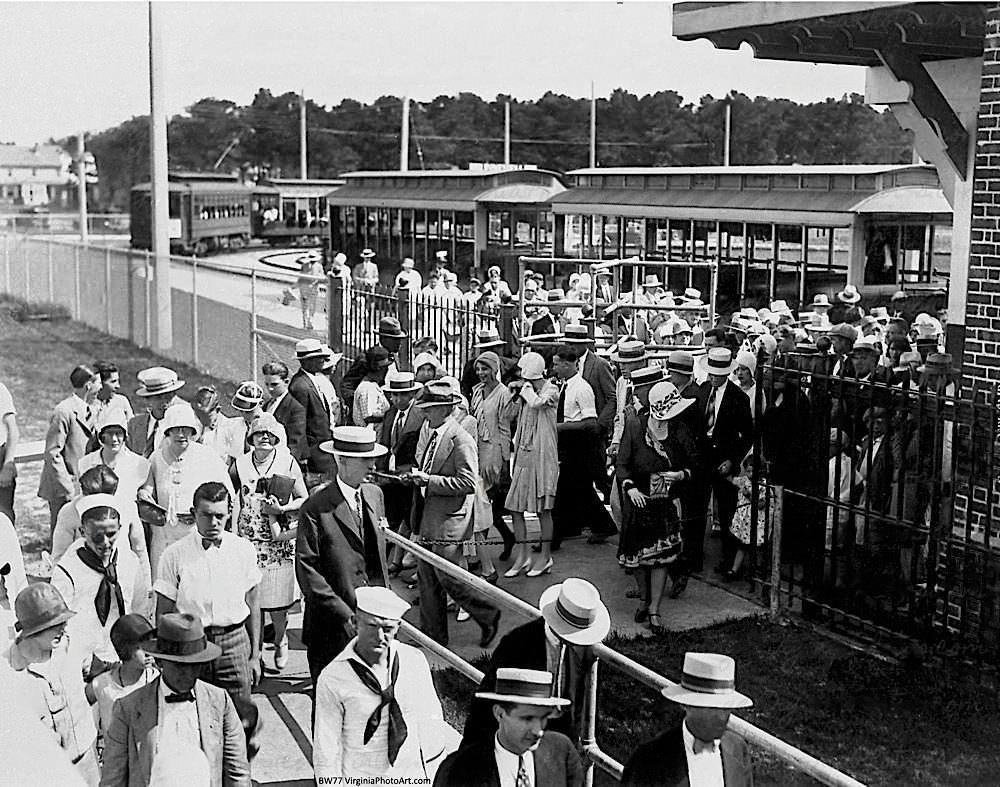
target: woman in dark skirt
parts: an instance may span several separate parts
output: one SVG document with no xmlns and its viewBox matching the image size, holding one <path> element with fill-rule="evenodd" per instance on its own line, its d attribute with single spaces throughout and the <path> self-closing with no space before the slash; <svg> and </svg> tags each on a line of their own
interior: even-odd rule
<svg viewBox="0 0 1000 787">
<path fill-rule="evenodd" d="M 682 549 L 679 495 L 702 464 L 697 441 L 689 425 L 677 417 L 695 401 L 681 397 L 674 384 L 660 381 L 649 391 L 649 405 L 627 416 L 615 469 L 623 491 L 623 520 L 620 549 L 625 567 L 637 571 L 643 592 L 642 602 L 635 616 L 637 622 L 647 621 L 652 631 L 662 630 L 659 608 L 669 573 L 675 582 L 682 576 L 677 565 Z"/>
</svg>

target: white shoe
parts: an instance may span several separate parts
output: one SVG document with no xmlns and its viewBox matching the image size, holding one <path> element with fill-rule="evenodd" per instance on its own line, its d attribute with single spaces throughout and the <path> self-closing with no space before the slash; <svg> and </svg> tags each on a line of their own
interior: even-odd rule
<svg viewBox="0 0 1000 787">
<path fill-rule="evenodd" d="M 280 642 L 275 644 L 275 650 L 274 661 L 276 670 L 281 671 L 287 666 L 288 658 L 288 640 L 286 635 Z"/>
<path fill-rule="evenodd" d="M 464 622 L 470 618 L 470 613 L 463 609 L 459 608 L 456 618 L 456 622 Z"/>
</svg>

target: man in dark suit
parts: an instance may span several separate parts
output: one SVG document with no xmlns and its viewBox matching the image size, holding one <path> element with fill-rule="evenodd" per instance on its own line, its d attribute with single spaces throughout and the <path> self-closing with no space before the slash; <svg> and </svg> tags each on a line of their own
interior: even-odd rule
<svg viewBox="0 0 1000 787">
<path fill-rule="evenodd" d="M 415 486 L 411 519 L 412 528 L 434 553 L 457 565 L 462 557 L 462 542 L 472 537 L 472 510 L 478 472 L 478 452 L 475 440 L 451 415 L 461 397 L 453 395 L 448 382 L 435 380 L 427 383 L 414 406 L 424 411 L 426 422 L 418 441 L 419 469 L 412 470 L 407 477 Z M 480 647 L 486 648 L 497 634 L 501 612 L 490 602 L 447 574 L 422 561 L 418 565 L 421 629 L 429 636 L 444 646 L 448 644 L 448 627 L 446 609 L 446 593 L 475 619 L 482 631 Z"/>
<path fill-rule="evenodd" d="M 728 378 L 734 368 L 732 353 L 728 348 L 715 347 L 709 350 L 707 356 L 708 379 L 700 388 L 705 403 L 704 416 L 705 435 L 707 439 L 707 463 L 705 475 L 715 496 L 723 542 L 723 563 L 721 569 L 729 571 L 740 544 L 729 529 L 736 510 L 738 499 L 737 489 L 731 479 L 740 472 L 741 463 L 751 446 L 753 437 L 753 419 L 748 396 Z M 699 534 L 693 534 L 703 544 L 704 526 Z"/>
<path fill-rule="evenodd" d="M 321 449 L 335 457 L 336 477 L 316 489 L 300 509 L 296 545 L 296 575 L 304 600 L 303 640 L 307 647 L 307 658 L 314 683 L 323 669 L 354 638 L 355 587 L 368 585 L 385 585 L 384 541 L 380 530 L 385 510 L 380 488 L 362 481 L 375 468 L 375 459 L 387 453 L 385 447 L 376 443 L 374 431 L 365 427 L 337 427 Z"/>
<path fill-rule="evenodd" d="M 294 397 L 289 394 L 289 369 L 283 362 L 268 362 L 262 367 L 263 379 L 263 386 L 270 398 L 264 408 L 265 412 L 272 414 L 286 430 L 288 450 L 305 471 L 309 453 L 306 438 L 306 411 L 304 406 Z"/>
<path fill-rule="evenodd" d="M 389 354 L 390 370 L 397 370 L 402 368 L 399 353 L 403 340 L 409 336 L 402 328 L 398 319 L 394 317 L 384 317 L 379 320 L 377 331 L 378 343 L 372 347 L 382 346 Z M 341 387 L 341 395 L 349 413 L 355 390 L 368 371 L 364 352 L 359 354 L 342 378 Z"/>
<path fill-rule="evenodd" d="M 480 692 L 495 692 L 498 670 L 509 667 L 548 671 L 558 676 L 553 694 L 570 702 L 562 713 L 549 718 L 549 727 L 576 742 L 579 736 L 578 721 L 572 709 L 582 707 L 586 690 L 586 677 L 594 661 L 593 646 L 605 638 L 610 628 L 610 615 L 595 586 L 583 579 L 571 578 L 545 589 L 538 603 L 542 616 L 507 633 L 494 650 L 479 687 Z M 494 734 L 497 726 L 489 701 L 473 698 L 463 732 L 463 745 Z M 559 612 L 559 608 L 572 611 L 568 616 Z"/>
<path fill-rule="evenodd" d="M 706 653 L 686 653 L 681 683 L 662 689 L 663 696 L 685 707 L 685 716 L 682 723 L 636 749 L 625 765 L 622 780 L 625 787 L 699 787 L 703 785 L 722 785 L 726 787 L 753 787 L 752 763 L 748 746 L 743 738 L 727 729 L 732 709 L 752 707 L 752 701 L 735 690 L 735 661 L 728 656 Z"/>
<path fill-rule="evenodd" d="M 435 787 L 500 787 L 505 784 L 520 787 L 580 787 L 583 783 L 583 768 L 579 757 L 571 741 L 560 733 L 546 730 L 547 721 L 553 712 L 568 705 L 569 701 L 548 693 L 553 677 L 551 672 L 528 669 L 502 668 L 498 673 L 493 691 L 477 692 L 477 697 L 491 704 L 491 712 L 497 723 L 496 732 L 466 744 L 447 757 L 438 770 L 434 782 Z"/>
<path fill-rule="evenodd" d="M 159 618 L 155 639 L 145 646 L 146 653 L 155 658 L 162 674 L 156 679 L 114 703 L 111 723 L 106 734 L 101 783 L 102 787 L 142 787 L 151 783 L 166 784 L 179 783 L 197 771 L 185 766 L 185 756 L 200 749 L 205 756 L 210 786 L 215 787 L 247 787 L 251 784 L 244 730 L 232 700 L 226 691 L 198 679 L 203 667 L 218 657 L 221 651 L 217 645 L 208 642 L 200 620 L 189 614 L 167 613 Z"/>
<path fill-rule="evenodd" d="M 289 395 L 298 401 L 305 409 L 305 437 L 307 450 L 306 471 L 312 477 L 306 479 L 314 484 L 320 477 L 330 472 L 333 467 L 332 457 L 319 447 L 331 439 L 330 401 L 323 392 L 321 376 L 326 354 L 320 342 L 314 339 L 304 339 L 296 344 L 296 355 L 300 368 L 291 379 L 288 389 Z"/>
<path fill-rule="evenodd" d="M 163 367 L 154 367 L 140 371 L 137 375 L 140 385 L 136 392 L 136 396 L 142 398 L 146 409 L 128 420 L 126 444 L 129 449 L 145 458 L 149 458 L 163 437 L 161 422 L 167 409 L 172 405 L 185 402 L 176 394 L 185 384 L 173 370 Z"/>
<path fill-rule="evenodd" d="M 477 341 L 474 345 L 475 351 L 465 364 L 460 379 L 462 393 L 471 400 L 473 387 L 480 381 L 475 369 L 476 358 L 480 353 L 490 350 L 496 353 L 500 360 L 500 382 L 505 385 L 517 378 L 517 363 L 515 359 L 507 357 L 505 353 L 509 347 L 509 343 L 501 339 L 495 327 L 481 328 L 477 333 Z"/>
</svg>

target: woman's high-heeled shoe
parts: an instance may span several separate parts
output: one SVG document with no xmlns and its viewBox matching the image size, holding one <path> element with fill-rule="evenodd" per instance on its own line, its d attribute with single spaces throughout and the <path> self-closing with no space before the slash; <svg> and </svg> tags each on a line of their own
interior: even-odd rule
<svg viewBox="0 0 1000 787">
<path fill-rule="evenodd" d="M 550 574 L 554 563 L 552 558 L 550 558 L 545 565 L 539 568 L 529 570 L 525 575 L 532 578 L 540 576 L 544 574 Z"/>
<path fill-rule="evenodd" d="M 530 569 L 531 565 L 530 559 L 525 559 L 520 565 L 512 565 L 504 574 L 504 578 L 513 578 Z"/>
</svg>

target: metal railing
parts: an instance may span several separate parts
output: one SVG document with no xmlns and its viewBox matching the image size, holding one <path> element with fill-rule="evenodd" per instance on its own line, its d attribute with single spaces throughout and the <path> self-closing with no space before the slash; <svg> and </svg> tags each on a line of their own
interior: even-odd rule
<svg viewBox="0 0 1000 787">
<path fill-rule="evenodd" d="M 586 677 L 585 706 L 581 715 L 580 748 L 585 758 L 585 785 L 593 787 L 595 766 L 621 781 L 623 765 L 601 749 L 596 739 L 598 664 L 603 662 L 638 682 L 658 692 L 676 684 L 624 655 L 602 644 L 594 646 L 595 661 Z M 839 787 L 860 787 L 863 783 L 733 714 L 729 722 L 729 728 L 746 739 L 750 744 L 765 750 L 794 768 L 824 784 Z M 402 548 L 441 571 L 462 582 L 487 599 L 511 611 L 534 619 L 540 617 L 540 610 L 523 600 L 489 583 L 403 536 L 385 528 L 384 534 L 387 541 Z M 484 675 L 451 651 L 404 622 L 403 630 L 466 677 L 478 684 Z"/>
</svg>

